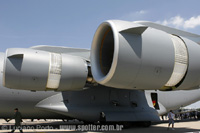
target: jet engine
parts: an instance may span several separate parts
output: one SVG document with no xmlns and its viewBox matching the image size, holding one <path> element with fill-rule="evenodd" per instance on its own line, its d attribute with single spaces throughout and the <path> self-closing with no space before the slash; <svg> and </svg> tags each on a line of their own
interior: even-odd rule
<svg viewBox="0 0 200 133">
<path fill-rule="evenodd" d="M 38 50 L 28 49 L 20 49 L 14 48 L 12 49 L 8 49 L 6 52 L 4 67 L 3 83 L 5 87 L 17 89 L 42 91 L 47 90 L 65 91 L 68 90 L 80 90 L 85 86 L 86 80 L 88 73 L 87 62 L 82 58 L 70 55 L 57 53 L 52 53 Z"/>
<path fill-rule="evenodd" d="M 111 20 L 103 23 L 99 26 L 94 36 L 92 44 L 91 53 L 91 63 L 92 73 L 95 80 L 99 83 L 106 86 L 124 89 L 131 89 L 152 90 L 158 89 L 162 90 L 185 89 L 190 89 L 199 88 L 200 80 L 200 61 L 196 60 L 200 57 L 200 46 L 196 42 L 188 39 L 198 37 L 200 40 L 200 36 L 163 26 L 159 25 L 154 26 L 150 26 L 143 24 L 132 22 L 123 21 L 115 20 L 111 21 Z"/>
</svg>

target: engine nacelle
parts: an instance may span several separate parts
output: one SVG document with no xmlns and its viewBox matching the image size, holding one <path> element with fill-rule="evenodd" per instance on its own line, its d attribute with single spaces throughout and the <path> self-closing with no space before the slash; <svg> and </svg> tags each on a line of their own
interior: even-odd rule
<svg viewBox="0 0 200 133">
<path fill-rule="evenodd" d="M 64 54 L 52 53 L 37 50 L 29 49 L 19 49 L 8 49 L 6 53 L 4 67 L 4 72 L 3 83 L 5 87 L 16 89 L 41 91 L 48 90 L 64 91 L 69 90 L 81 90 L 85 86 L 86 80 L 88 74 L 87 63 L 86 61 L 78 57 Z"/>
<path fill-rule="evenodd" d="M 197 43 L 185 38 L 178 35 L 170 34 L 164 31 L 154 28 L 136 23 L 123 21 L 113 20 L 115 21 L 108 21 L 101 24 L 98 28 L 94 36 L 91 52 L 91 63 L 92 73 L 95 80 L 99 83 L 106 86 L 125 89 L 140 89 L 147 90 L 158 89 L 162 90 L 181 89 L 191 89 L 199 87 L 200 81 L 200 62 L 193 61 L 200 56 L 200 47 Z"/>
</svg>

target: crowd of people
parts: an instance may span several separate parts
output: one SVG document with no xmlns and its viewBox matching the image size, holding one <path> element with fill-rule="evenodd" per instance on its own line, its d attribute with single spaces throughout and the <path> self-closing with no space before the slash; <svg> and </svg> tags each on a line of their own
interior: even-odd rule
<svg viewBox="0 0 200 133">
<path fill-rule="evenodd" d="M 193 111 L 179 112 L 175 112 L 174 110 L 174 116 L 175 114 L 174 119 L 177 120 L 192 119 L 200 119 L 200 112 L 198 111 Z M 161 120 L 168 120 L 168 117 L 166 113 L 165 115 L 163 115 L 161 116 Z"/>
<path fill-rule="evenodd" d="M 161 120 L 167 120 L 169 124 L 168 125 L 168 131 L 170 127 L 171 124 L 172 126 L 172 130 L 176 130 L 174 128 L 174 120 L 182 120 L 187 119 L 187 120 L 189 119 L 198 120 L 196 119 L 200 120 L 200 111 L 194 110 L 180 111 L 182 110 L 174 111 L 170 110 L 169 113 L 161 116 Z"/>
</svg>

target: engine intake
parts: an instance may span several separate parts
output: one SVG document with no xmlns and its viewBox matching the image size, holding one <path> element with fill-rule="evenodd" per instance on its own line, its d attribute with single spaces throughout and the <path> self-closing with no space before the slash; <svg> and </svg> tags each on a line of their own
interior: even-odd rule
<svg viewBox="0 0 200 133">
<path fill-rule="evenodd" d="M 101 84 L 111 87 L 126 89 L 141 89 L 145 90 L 158 89 L 164 90 L 177 88 L 184 79 L 185 78 L 189 63 L 187 47 L 183 39 L 179 36 L 170 34 L 164 31 L 160 30 L 136 23 L 123 21 L 113 20 L 115 21 L 108 21 L 101 24 L 98 28 L 96 32 L 92 43 L 91 54 L 91 61 L 92 73 L 96 81 Z"/>
</svg>

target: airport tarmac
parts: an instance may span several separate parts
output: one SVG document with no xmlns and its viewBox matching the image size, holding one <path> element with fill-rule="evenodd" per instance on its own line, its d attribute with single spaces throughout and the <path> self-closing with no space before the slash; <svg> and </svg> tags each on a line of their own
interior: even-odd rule
<svg viewBox="0 0 200 133">
<path fill-rule="evenodd" d="M 175 130 L 169 129 L 170 130 L 167 129 L 168 125 L 167 121 L 162 122 L 158 124 L 154 123 L 153 124 L 153 125 L 147 128 L 143 127 L 138 127 L 134 126 L 126 129 L 120 128 L 123 126 L 121 125 L 101 125 L 95 124 L 97 125 L 87 124 L 89 125 L 81 123 L 83 122 L 74 121 L 64 122 L 56 120 L 50 120 L 46 121 L 42 120 L 34 120 L 36 121 L 32 122 L 29 120 L 24 120 L 23 125 L 23 129 L 24 133 L 57 133 L 76 132 L 85 132 L 92 133 L 99 132 L 97 133 L 104 132 L 125 132 L 144 133 L 172 133 L 170 132 L 177 133 L 200 133 L 200 120 L 194 120 L 176 121 L 175 124 Z M 2 120 L 0 120 L 0 132 L 10 132 L 11 130 L 12 125 L 14 125 L 14 121 L 13 120 L 7 123 L 6 121 Z M 91 131 L 85 131 L 85 129 L 89 129 Z M 92 129 L 98 129 L 96 128 L 100 129 L 95 131 Z M 17 129 L 16 132 L 20 132 Z"/>
</svg>

